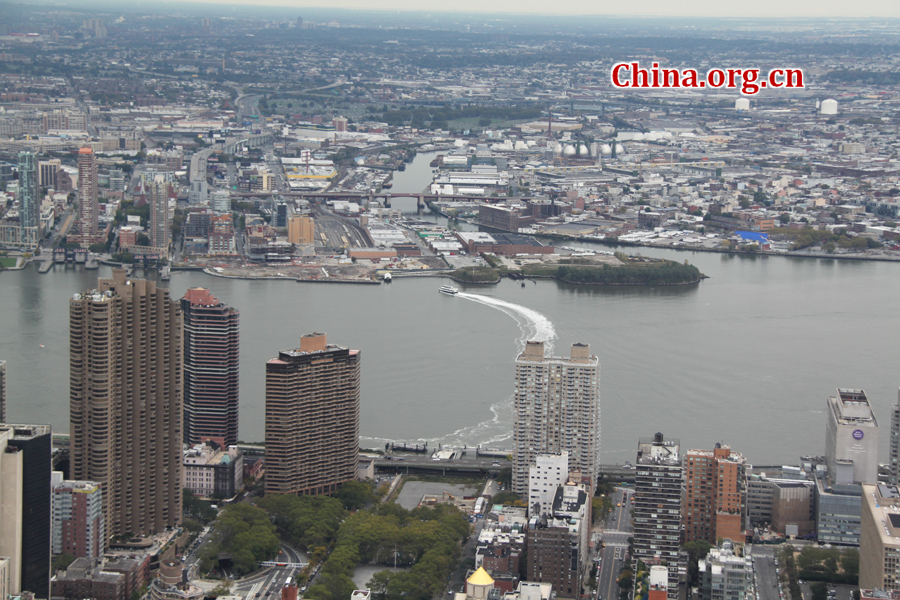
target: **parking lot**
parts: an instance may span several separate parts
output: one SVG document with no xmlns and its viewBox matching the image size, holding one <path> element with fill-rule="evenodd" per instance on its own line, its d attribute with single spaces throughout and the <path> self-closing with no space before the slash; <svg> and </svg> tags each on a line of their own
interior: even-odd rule
<svg viewBox="0 0 900 600">
<path fill-rule="evenodd" d="M 850 600 L 855 587 L 851 585 L 845 585 L 841 584 L 837 585 L 833 584 L 828 584 L 828 600 Z M 812 593 L 810 587 L 810 583 L 805 581 L 801 581 L 800 584 L 803 600 L 812 600 Z"/>
<path fill-rule="evenodd" d="M 400 493 L 397 497 L 396 502 L 405 509 L 410 510 L 417 507 L 425 494 L 439 496 L 445 492 L 459 497 L 476 495 L 480 491 L 478 488 L 465 485 L 412 481 L 406 481 Z"/>
<path fill-rule="evenodd" d="M 481 257 L 470 255 L 449 255 L 444 257 L 451 267 L 455 269 L 469 267 L 488 266 Z"/>
</svg>

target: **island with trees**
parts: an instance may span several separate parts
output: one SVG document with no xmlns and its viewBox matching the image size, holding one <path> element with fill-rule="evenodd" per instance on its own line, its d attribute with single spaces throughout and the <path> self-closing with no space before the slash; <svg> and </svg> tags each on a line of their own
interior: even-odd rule
<svg viewBox="0 0 900 600">
<path fill-rule="evenodd" d="M 668 260 L 628 255 L 620 251 L 612 255 L 605 254 L 571 257 L 552 255 L 528 261 L 503 259 L 490 255 L 484 256 L 488 266 L 469 267 L 458 269 L 451 273 L 451 278 L 459 283 L 482 284 L 496 284 L 504 276 L 514 279 L 555 279 L 566 284 L 604 286 L 664 286 L 696 284 L 706 277 L 694 266 L 685 261 L 681 263 Z"/>
</svg>

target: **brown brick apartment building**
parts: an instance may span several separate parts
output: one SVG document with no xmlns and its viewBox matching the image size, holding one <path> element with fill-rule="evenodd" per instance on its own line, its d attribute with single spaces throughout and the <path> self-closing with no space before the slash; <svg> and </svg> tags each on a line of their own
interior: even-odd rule
<svg viewBox="0 0 900 600">
<path fill-rule="evenodd" d="M 716 546 L 718 538 L 729 539 L 736 542 L 743 541 L 742 521 L 744 490 L 744 469 L 745 461 L 742 455 L 732 452 L 728 446 L 717 444 L 713 450 L 689 450 L 685 456 L 686 496 L 684 512 L 685 542 L 703 539 Z"/>
<path fill-rule="evenodd" d="M 326 335 L 322 333 L 302 335 L 300 349 L 281 351 L 278 357 L 269 360 L 266 365 L 266 493 L 285 493 L 316 495 L 334 493 L 346 482 L 356 478 L 358 466 L 360 391 L 360 351 L 327 343 Z"/>
<path fill-rule="evenodd" d="M 98 288 L 75 295 L 70 301 L 70 387 L 71 475 L 73 479 L 98 482 L 102 486 L 106 536 L 155 533 L 180 523 L 182 511 L 182 315 L 178 302 L 170 300 L 169 292 L 152 281 L 127 279 L 124 269 L 114 269 L 112 279 L 99 279 Z"/>
</svg>

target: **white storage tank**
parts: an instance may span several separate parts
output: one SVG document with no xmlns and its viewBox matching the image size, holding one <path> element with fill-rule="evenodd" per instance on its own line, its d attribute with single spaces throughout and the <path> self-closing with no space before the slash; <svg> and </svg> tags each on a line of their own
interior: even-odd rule
<svg viewBox="0 0 900 600">
<path fill-rule="evenodd" d="M 836 100 L 832 99 L 827 99 L 821 102 L 820 113 L 824 115 L 834 115 L 838 114 L 838 104 Z"/>
<path fill-rule="evenodd" d="M 735 102 L 735 110 L 742 111 L 746 111 L 750 109 L 750 103 L 749 99 L 745 98 L 738 98 Z"/>
</svg>

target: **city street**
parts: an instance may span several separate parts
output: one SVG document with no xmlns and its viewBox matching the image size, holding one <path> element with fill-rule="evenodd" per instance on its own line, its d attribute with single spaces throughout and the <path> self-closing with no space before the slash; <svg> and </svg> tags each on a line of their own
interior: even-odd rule
<svg viewBox="0 0 900 600">
<path fill-rule="evenodd" d="M 301 553 L 289 545 L 282 543 L 281 552 L 275 560 L 284 561 L 283 566 L 264 567 L 247 577 L 233 581 L 232 593 L 240 595 L 248 599 L 259 598 L 280 598 L 280 590 L 285 584 L 293 582 L 295 577 L 302 567 L 295 566 L 301 564 L 305 565 L 307 561 Z M 203 574 L 196 573 L 197 555 L 209 540 L 203 539 L 195 552 L 185 560 L 185 566 L 189 568 L 189 576 L 193 579 L 202 578 Z"/>
<path fill-rule="evenodd" d="M 294 578 L 301 568 L 295 565 L 307 565 L 307 559 L 301 552 L 286 543 L 282 542 L 279 554 L 272 560 L 277 564 L 283 564 L 284 566 L 263 567 L 247 577 L 232 582 L 232 592 L 243 596 L 248 599 L 269 597 L 280 598 L 280 590 L 287 582 L 293 582 Z M 212 528 L 207 525 L 192 545 L 184 560 L 184 566 L 190 579 L 195 581 L 204 579 L 207 574 L 198 572 L 201 552 L 210 542 L 214 535 Z"/>
<path fill-rule="evenodd" d="M 752 554 L 754 561 L 754 565 L 759 595 L 759 600 L 780 600 L 781 596 L 775 559 L 774 548 L 770 546 L 753 545 Z"/>
<path fill-rule="evenodd" d="M 185 556 L 184 565 L 187 570 L 189 577 L 193 579 L 200 578 L 204 575 L 196 572 L 199 562 L 199 556 L 201 551 L 209 542 L 211 529 L 208 525 L 201 533 L 192 545 L 187 555 Z"/>
<path fill-rule="evenodd" d="M 599 553 L 602 557 L 598 577 L 598 599 L 607 600 L 615 600 L 619 594 L 619 589 L 616 580 L 624 562 L 628 546 L 628 538 L 633 535 L 633 525 L 630 511 L 631 505 L 627 500 L 633 495 L 633 491 L 622 488 L 617 488 L 611 499 L 615 506 L 604 524 L 604 529 L 601 539 L 605 547 L 599 548 Z"/>
</svg>

